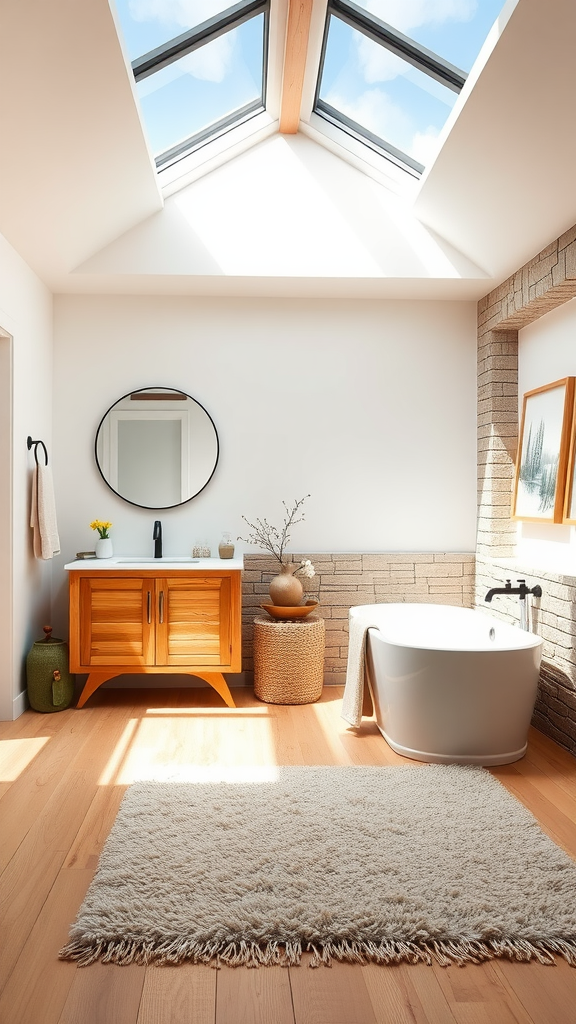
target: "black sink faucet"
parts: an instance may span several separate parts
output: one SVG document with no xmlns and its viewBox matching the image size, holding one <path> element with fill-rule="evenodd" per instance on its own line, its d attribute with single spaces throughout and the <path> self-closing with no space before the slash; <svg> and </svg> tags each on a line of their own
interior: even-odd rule
<svg viewBox="0 0 576 1024">
<path fill-rule="evenodd" d="M 154 558 L 162 558 L 162 528 L 161 521 L 155 521 L 154 524 L 153 536 L 154 544 Z"/>
</svg>

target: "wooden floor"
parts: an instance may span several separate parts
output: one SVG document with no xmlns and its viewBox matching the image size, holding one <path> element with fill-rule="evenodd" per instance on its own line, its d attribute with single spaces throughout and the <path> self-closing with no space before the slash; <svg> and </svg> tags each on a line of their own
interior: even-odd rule
<svg viewBox="0 0 576 1024">
<path fill-rule="evenodd" d="M 100 690 L 84 709 L 43 716 L 30 711 L 13 723 L 0 723 L 0 810 L 1 826 L 0 881 L 0 1021 L 4 1024 L 476 1024 L 569 1024 L 576 1021 L 576 970 L 561 962 L 555 967 L 494 961 L 484 965 L 447 968 L 405 965 L 390 967 L 335 965 L 330 969 L 289 968 L 224 969 L 185 965 L 171 968 L 103 966 L 79 967 L 56 959 L 88 886 L 126 786 L 139 778 L 165 778 L 204 765 L 251 767 L 280 764 L 414 764 L 393 753 L 369 720 L 357 736 L 339 718 L 341 690 L 327 687 L 320 703 L 295 708 L 263 705 L 247 690 L 233 691 L 240 707 L 226 710 L 215 692 L 201 689 L 161 691 Z M 514 765 L 493 769 L 494 774 L 537 816 L 546 832 L 576 859 L 576 759 L 532 729 L 527 757 Z"/>
</svg>

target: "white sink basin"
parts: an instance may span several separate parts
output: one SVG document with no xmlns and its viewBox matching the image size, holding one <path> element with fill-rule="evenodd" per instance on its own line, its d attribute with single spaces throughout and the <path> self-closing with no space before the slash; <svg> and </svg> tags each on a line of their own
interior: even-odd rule
<svg viewBox="0 0 576 1024">
<path fill-rule="evenodd" d="M 167 556 L 160 558 L 152 558 L 145 556 L 139 557 L 128 557 L 117 560 L 114 564 L 118 566 L 128 564 L 135 564 L 133 563 L 144 564 L 157 565 L 165 563 L 198 563 L 199 559 L 188 556 Z"/>
</svg>

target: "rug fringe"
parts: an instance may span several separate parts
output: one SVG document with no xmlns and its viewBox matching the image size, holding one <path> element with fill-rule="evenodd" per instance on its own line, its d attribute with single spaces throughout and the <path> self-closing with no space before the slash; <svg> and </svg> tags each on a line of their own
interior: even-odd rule
<svg viewBox="0 0 576 1024">
<path fill-rule="evenodd" d="M 362 964 L 437 963 L 441 966 L 476 964 L 496 958 L 527 962 L 533 960 L 546 965 L 554 965 L 558 955 L 576 968 L 576 939 L 554 939 L 531 942 L 523 939 L 502 938 L 489 940 L 432 940 L 422 943 L 410 941 L 386 939 L 378 942 L 351 939 L 332 942 L 307 943 L 304 948 L 311 953 L 309 967 L 331 966 L 333 961 Z M 217 968 L 221 965 L 254 967 L 277 965 L 286 967 L 300 965 L 303 949 L 301 942 L 273 940 L 262 944 L 244 940 L 200 942 L 192 939 L 177 939 L 163 942 L 135 940 L 116 940 L 72 941 L 59 952 L 60 959 L 75 961 L 79 967 L 87 966 L 99 960 L 120 965 L 139 964 L 172 965 L 185 962 L 209 964 Z"/>
</svg>

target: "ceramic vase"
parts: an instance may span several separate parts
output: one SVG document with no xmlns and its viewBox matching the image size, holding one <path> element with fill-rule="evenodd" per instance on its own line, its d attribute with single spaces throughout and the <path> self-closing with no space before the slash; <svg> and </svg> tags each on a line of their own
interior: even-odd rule
<svg viewBox="0 0 576 1024">
<path fill-rule="evenodd" d="M 295 577 L 293 574 L 298 567 L 298 563 L 287 563 L 282 565 L 280 573 L 272 579 L 269 585 L 269 591 L 271 600 L 274 606 L 281 607 L 294 607 L 301 603 L 303 596 L 303 586 L 299 578 Z"/>
<path fill-rule="evenodd" d="M 36 711 L 44 713 L 61 711 L 69 707 L 74 697 L 74 681 L 69 671 L 68 647 L 64 641 L 51 636 L 52 629 L 49 625 L 44 627 L 45 638 L 34 643 L 26 659 L 27 689 L 30 705 Z"/>
<path fill-rule="evenodd" d="M 110 558 L 113 554 L 113 548 L 111 538 L 107 537 L 108 538 L 100 538 L 96 541 L 95 548 L 95 553 L 97 558 Z"/>
</svg>

